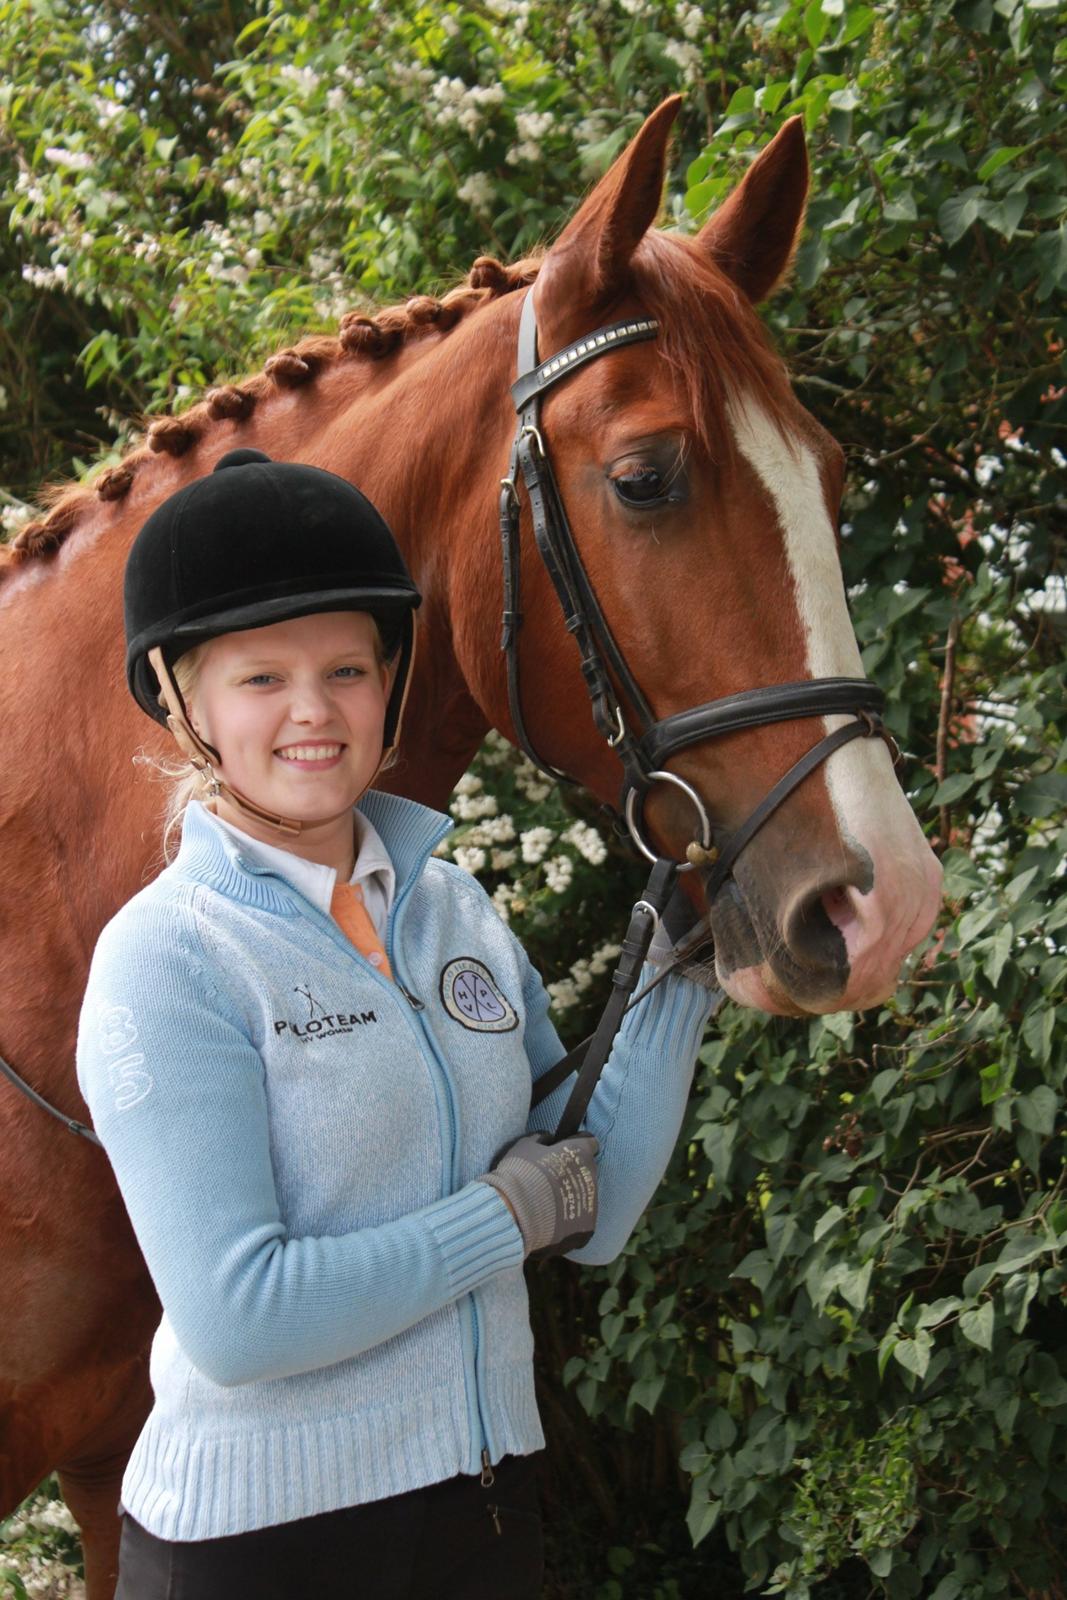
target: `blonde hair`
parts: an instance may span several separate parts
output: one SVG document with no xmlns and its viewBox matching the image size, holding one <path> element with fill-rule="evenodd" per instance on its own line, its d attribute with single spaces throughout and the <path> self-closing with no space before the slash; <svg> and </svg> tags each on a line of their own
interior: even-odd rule
<svg viewBox="0 0 1067 1600">
<path fill-rule="evenodd" d="M 185 812 L 191 802 L 208 800 L 211 794 L 211 776 L 183 755 L 162 759 L 157 765 L 170 783 L 164 815 L 163 838 L 163 853 L 168 863 L 172 860 L 176 849 L 175 838 L 180 836 Z M 210 640 L 197 646 L 179 658 L 171 668 L 172 675 L 187 709 L 198 680 Z"/>
<path fill-rule="evenodd" d="M 163 819 L 163 855 L 168 863 L 173 859 L 180 836 L 185 813 L 190 803 L 196 801 L 207 802 L 212 796 L 212 777 L 183 755 L 158 759 L 153 764 L 170 784 Z M 196 646 L 173 662 L 171 671 L 188 713 L 208 648 L 213 641 L 209 640 Z M 375 656 L 379 666 L 393 659 L 398 652 L 399 646 L 387 657 L 378 619 L 368 612 L 374 624 Z M 397 758 L 395 746 L 379 767 L 379 772 L 392 766 Z"/>
</svg>

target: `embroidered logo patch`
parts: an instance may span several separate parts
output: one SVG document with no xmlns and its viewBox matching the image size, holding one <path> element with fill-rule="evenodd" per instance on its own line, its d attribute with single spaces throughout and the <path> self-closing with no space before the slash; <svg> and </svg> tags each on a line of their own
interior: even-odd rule
<svg viewBox="0 0 1067 1600">
<path fill-rule="evenodd" d="M 472 1031 L 497 1032 L 512 1031 L 518 1024 L 517 1014 L 485 964 L 472 957 L 460 957 L 448 963 L 441 972 L 440 990 L 443 1003 L 450 1016 Z"/>
<path fill-rule="evenodd" d="M 301 996 L 308 1008 L 308 1016 L 301 1021 L 290 1019 L 272 1019 L 276 1035 L 286 1033 L 306 1044 L 318 1040 L 351 1033 L 354 1028 L 379 1021 L 374 1010 L 366 1010 L 358 1012 L 345 1008 L 338 1012 L 329 1013 L 307 984 L 295 986 L 293 992 Z"/>
</svg>

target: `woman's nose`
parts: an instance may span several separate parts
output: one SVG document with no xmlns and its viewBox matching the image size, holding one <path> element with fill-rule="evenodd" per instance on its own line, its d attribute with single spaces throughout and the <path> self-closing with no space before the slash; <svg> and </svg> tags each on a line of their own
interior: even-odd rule
<svg viewBox="0 0 1067 1600">
<path fill-rule="evenodd" d="M 290 717 L 294 722 L 307 725 L 318 725 L 329 721 L 334 715 L 333 700 L 326 685 L 318 683 L 304 683 L 294 685 L 290 703 Z"/>
</svg>

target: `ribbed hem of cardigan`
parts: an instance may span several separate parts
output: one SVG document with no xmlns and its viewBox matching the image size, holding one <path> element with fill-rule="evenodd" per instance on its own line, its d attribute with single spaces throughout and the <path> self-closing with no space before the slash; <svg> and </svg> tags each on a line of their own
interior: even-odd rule
<svg viewBox="0 0 1067 1600">
<path fill-rule="evenodd" d="M 522 1265 L 525 1254 L 523 1237 L 506 1203 L 493 1187 L 476 1179 L 447 1200 L 436 1202 L 431 1215 L 425 1217 L 441 1252 L 452 1295 L 457 1297 L 484 1283 L 495 1272 Z"/>
<path fill-rule="evenodd" d="M 462 1386 L 451 1382 L 398 1405 L 329 1420 L 213 1436 L 178 1430 L 151 1415 L 135 1447 L 122 1484 L 122 1506 L 155 1537 L 183 1543 L 231 1535 L 405 1493 L 477 1469 Z M 545 1445 L 535 1400 L 532 1364 L 507 1363 L 486 1373 L 483 1397 L 491 1429 L 494 1462 L 506 1454 L 527 1455 Z"/>
</svg>

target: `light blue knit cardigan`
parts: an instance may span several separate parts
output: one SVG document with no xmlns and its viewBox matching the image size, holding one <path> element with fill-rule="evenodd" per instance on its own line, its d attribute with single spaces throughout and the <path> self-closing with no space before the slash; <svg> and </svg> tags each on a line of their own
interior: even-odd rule
<svg viewBox="0 0 1067 1600">
<path fill-rule="evenodd" d="M 155 1403 L 124 1476 L 123 1504 L 144 1527 L 167 1540 L 194 1540 L 237 1533 L 407 1491 L 540 1446 L 521 1236 L 499 1193 L 477 1179 L 526 1127 L 554 1127 L 567 1085 L 529 1116 L 530 1083 L 562 1056 L 541 981 L 473 878 L 430 854 L 451 821 L 400 798 L 370 792 L 360 805 L 385 842 L 398 876 L 385 944 L 398 983 L 390 983 L 356 952 L 333 921 L 192 806 L 176 861 L 122 909 L 99 937 L 78 1032 L 78 1077 L 165 1311 L 150 1360 Z M 658 1183 L 677 1136 L 709 1002 L 704 990 L 673 974 L 628 1016 L 586 1118 L 599 1140 L 600 1225 L 577 1261 L 604 1262 L 617 1255 Z"/>
</svg>

